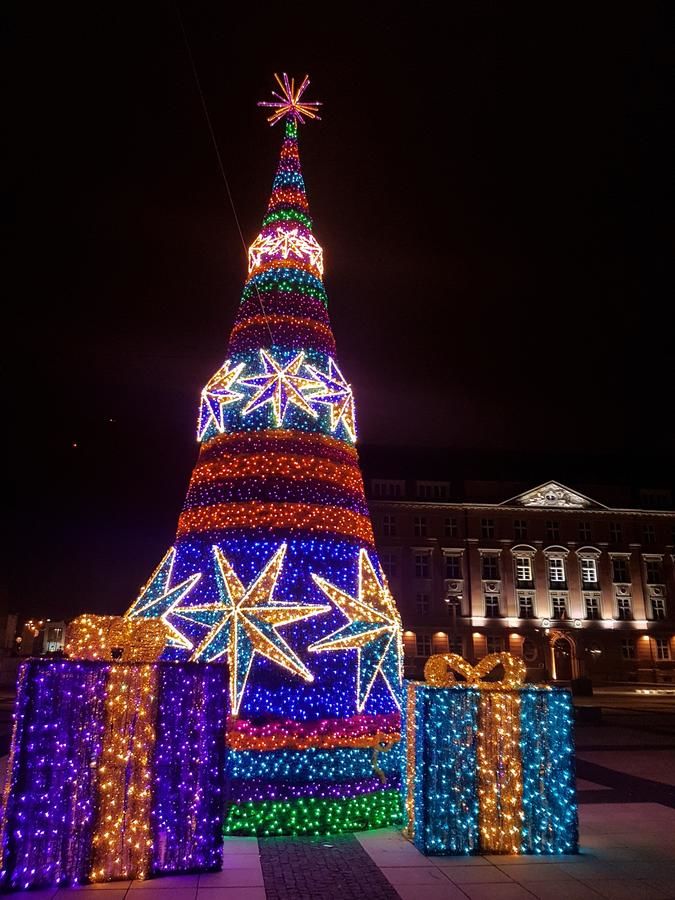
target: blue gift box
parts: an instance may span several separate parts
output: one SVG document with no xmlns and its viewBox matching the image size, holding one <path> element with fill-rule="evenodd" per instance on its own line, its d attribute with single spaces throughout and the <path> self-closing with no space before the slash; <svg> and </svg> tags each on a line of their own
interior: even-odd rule
<svg viewBox="0 0 675 900">
<path fill-rule="evenodd" d="M 408 836 L 419 850 L 428 854 L 460 855 L 479 853 L 553 854 L 578 852 L 578 826 L 575 787 L 572 704 L 569 692 L 559 688 L 525 686 L 514 690 L 486 689 L 458 684 L 440 688 L 426 683 L 406 682 L 404 778 L 406 827 Z"/>
</svg>

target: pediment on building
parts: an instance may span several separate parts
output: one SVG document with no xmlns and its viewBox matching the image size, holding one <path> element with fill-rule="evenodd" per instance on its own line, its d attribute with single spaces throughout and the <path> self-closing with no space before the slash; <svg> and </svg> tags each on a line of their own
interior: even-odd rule
<svg viewBox="0 0 675 900">
<path fill-rule="evenodd" d="M 606 506 L 573 490 L 558 482 L 552 481 L 541 485 L 505 501 L 499 505 L 544 508 L 587 509 L 606 509 Z"/>
</svg>

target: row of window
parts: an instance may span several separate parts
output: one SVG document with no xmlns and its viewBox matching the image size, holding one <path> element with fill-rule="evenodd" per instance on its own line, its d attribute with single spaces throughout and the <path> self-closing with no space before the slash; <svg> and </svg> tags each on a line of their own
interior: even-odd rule
<svg viewBox="0 0 675 900">
<path fill-rule="evenodd" d="M 655 637 L 653 648 L 654 659 L 660 661 L 668 661 L 672 659 L 671 652 L 671 640 L 666 637 Z M 417 635 L 415 639 L 415 651 L 417 657 L 429 657 L 432 653 L 432 637 L 428 635 Z M 486 635 L 486 649 L 488 654 L 503 652 L 506 648 L 506 640 L 504 636 L 498 635 Z M 620 643 L 621 658 L 628 661 L 637 659 L 636 643 L 634 638 L 623 638 Z M 531 640 L 525 639 L 523 643 L 523 658 L 527 661 L 532 661 L 537 658 L 537 649 Z M 463 643 L 460 637 L 448 635 L 448 650 L 463 656 Z"/>
<path fill-rule="evenodd" d="M 551 557 L 547 559 L 548 565 L 548 578 L 551 587 L 562 587 L 567 585 L 566 560 L 561 557 Z M 521 588 L 534 584 L 533 560 L 530 555 L 525 556 L 515 555 L 516 580 Z M 444 553 L 444 578 L 451 580 L 461 580 L 463 576 L 463 561 L 461 553 Z M 500 560 L 498 554 L 482 554 L 481 559 L 481 579 L 489 581 L 500 580 Z M 582 557 L 580 561 L 582 586 L 595 587 L 599 582 L 597 560 L 592 557 Z M 431 551 L 423 550 L 413 552 L 414 572 L 415 578 L 428 580 L 431 576 Z M 631 579 L 628 558 L 613 557 L 612 562 L 612 581 L 617 584 L 631 584 Z M 645 564 L 646 583 L 657 585 L 664 584 L 662 562 L 658 559 L 646 559 Z M 392 579 L 398 576 L 398 554 L 384 550 L 381 554 L 381 563 L 386 576 Z"/>
<path fill-rule="evenodd" d="M 386 537 L 399 536 L 397 517 L 392 514 L 385 514 L 382 519 L 382 534 Z M 416 514 L 413 518 L 413 533 L 415 537 L 425 538 L 429 536 L 429 524 L 426 516 Z M 481 518 L 480 535 L 482 539 L 494 539 L 496 535 L 496 523 L 494 518 Z M 560 523 L 556 520 L 546 520 L 545 525 L 546 539 L 551 542 L 560 540 Z M 622 522 L 609 522 L 609 539 L 611 543 L 622 543 L 624 539 Z M 528 540 L 528 521 L 516 519 L 513 523 L 513 535 L 516 540 Z M 457 518 L 445 517 L 443 525 L 443 536 L 457 538 L 459 531 Z M 653 523 L 644 523 L 642 531 L 643 544 L 656 544 L 656 530 Z M 578 523 L 578 540 L 584 542 L 592 541 L 591 523 L 583 521 Z"/>
<path fill-rule="evenodd" d="M 570 619 L 567 594 L 550 594 L 551 618 L 555 620 Z M 535 619 L 535 594 L 518 592 L 518 617 L 522 619 Z M 633 621 L 632 599 L 630 595 L 616 594 L 615 619 L 623 621 Z M 501 594 L 487 591 L 484 595 L 484 617 L 495 618 L 502 617 L 501 602 Z M 584 613 L 587 620 L 601 620 L 600 596 L 591 594 L 584 594 Z M 658 596 L 650 596 L 651 620 L 662 620 L 666 618 L 666 609 L 665 598 Z M 417 592 L 415 598 L 415 606 L 417 614 L 424 616 L 429 614 L 431 609 L 431 597 L 427 592 Z M 446 602 L 449 614 L 454 620 L 458 614 L 458 601 L 452 602 Z"/>
</svg>

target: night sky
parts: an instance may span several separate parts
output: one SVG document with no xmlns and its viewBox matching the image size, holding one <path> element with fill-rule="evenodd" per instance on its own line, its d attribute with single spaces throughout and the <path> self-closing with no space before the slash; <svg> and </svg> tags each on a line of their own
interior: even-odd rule
<svg viewBox="0 0 675 900">
<path fill-rule="evenodd" d="M 672 102 L 672 4 L 416 4 L 405 15 L 388 6 L 310 5 L 181 4 L 182 15 L 247 245 L 258 234 L 277 160 L 282 128 L 269 128 L 255 101 L 269 98 L 275 70 L 312 78 L 307 97 L 323 101 L 322 120 L 301 129 L 301 154 L 316 234 L 324 249 L 328 296 L 341 367 L 355 388 L 361 441 L 366 445 L 448 447 L 448 455 L 490 451 L 496 459 L 531 458 L 563 481 L 565 458 L 588 480 L 662 480 L 675 446 L 672 397 Z M 200 388 L 221 363 L 246 271 L 245 257 L 216 160 L 175 7 L 170 4 L 58 4 L 30 21 L 20 37 L 16 64 L 19 166 L 17 187 L 22 255 L 18 361 L 11 369 L 20 414 L 7 440 L 13 452 L 8 605 L 20 613 L 52 616 L 123 611 L 170 544 L 196 454 L 195 426 Z"/>
</svg>

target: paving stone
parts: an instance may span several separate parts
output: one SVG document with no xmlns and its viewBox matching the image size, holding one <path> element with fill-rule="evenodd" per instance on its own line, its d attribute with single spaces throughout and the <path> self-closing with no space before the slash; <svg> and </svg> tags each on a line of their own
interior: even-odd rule
<svg viewBox="0 0 675 900">
<path fill-rule="evenodd" d="M 337 835 L 326 837 L 301 836 L 293 837 L 263 838 L 259 840 L 260 856 L 267 900 L 385 900 L 398 900 L 399 896 L 378 867 L 353 835 Z"/>
<path fill-rule="evenodd" d="M 556 865 L 544 865 L 530 864 L 532 865 L 512 866 L 504 867 L 503 871 L 507 872 L 514 881 L 526 883 L 530 882 L 549 881 L 561 881 L 570 879 L 572 877 L 571 872 L 575 871 L 578 867 L 574 864 L 565 867 Z M 574 877 L 583 877 L 575 874 Z"/>
<path fill-rule="evenodd" d="M 434 867 L 412 867 L 408 868 L 399 868 L 381 869 L 382 872 L 394 886 L 416 884 L 425 886 L 429 884 L 441 883 L 446 880 L 446 876 L 443 871 Z"/>
<path fill-rule="evenodd" d="M 588 885 L 577 881 L 567 880 L 561 881 L 528 883 L 527 888 L 538 900 L 600 900 L 601 895 L 599 894 Z"/>
<path fill-rule="evenodd" d="M 446 877 L 456 884 L 461 885 L 472 883 L 487 883 L 510 882 L 512 879 L 506 873 L 495 866 L 491 865 L 486 866 L 464 867 L 454 867 L 442 869 Z"/>
<path fill-rule="evenodd" d="M 63 888 L 59 889 L 52 896 L 58 900 L 66 900 L 66 898 L 80 898 L 80 900 L 87 900 L 92 897 L 96 891 L 89 886 L 83 886 L 81 887 Z M 123 900 L 127 892 L 126 888 L 107 891 L 105 896 L 110 900 Z M 34 897 L 33 891 L 25 896 Z"/>
<path fill-rule="evenodd" d="M 429 857 L 438 868 L 447 868 L 475 866 L 486 866 L 491 865 L 490 858 L 483 856 L 435 856 Z"/>
<path fill-rule="evenodd" d="M 145 891 L 161 889 L 166 890 L 170 888 L 193 888 L 197 888 L 199 876 L 196 874 L 189 874 L 185 875 L 168 875 L 150 879 L 137 880 L 131 881 L 130 890 L 135 891 L 141 890 Z"/>
<path fill-rule="evenodd" d="M 221 872 L 209 873 L 199 876 L 199 891 L 207 888 L 230 887 L 264 887 L 264 881 L 261 868 L 248 867 L 246 868 L 233 868 L 223 869 Z"/>
<path fill-rule="evenodd" d="M 675 894 L 672 890 L 668 892 L 663 890 L 658 886 L 645 881 L 626 879 L 608 879 L 604 880 L 598 879 L 587 884 L 607 900 L 672 900 Z"/>
<path fill-rule="evenodd" d="M 472 900 L 533 900 L 533 894 L 521 885 L 513 883 L 491 884 L 465 884 L 462 888 L 463 892 Z"/>
<path fill-rule="evenodd" d="M 446 880 L 445 883 L 441 883 L 428 885 L 424 885 L 422 891 L 419 885 L 397 885 L 396 890 L 401 900 L 422 900 L 421 894 L 423 889 L 423 900 L 466 900 L 466 895 L 460 888 Z"/>
<path fill-rule="evenodd" d="M 266 900 L 266 893 L 264 888 L 260 887 L 220 887 L 216 888 L 201 888 L 198 890 L 196 900 Z"/>
</svg>

